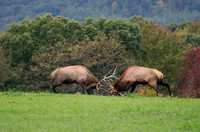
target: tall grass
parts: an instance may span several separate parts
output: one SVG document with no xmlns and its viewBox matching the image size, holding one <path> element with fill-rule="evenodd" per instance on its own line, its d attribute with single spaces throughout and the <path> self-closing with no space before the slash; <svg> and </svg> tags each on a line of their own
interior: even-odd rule
<svg viewBox="0 0 200 132">
<path fill-rule="evenodd" d="M 0 131 L 71 131 L 88 131 L 115 131 L 119 132 L 130 131 L 200 131 L 200 100 L 196 99 L 163 98 L 153 97 L 139 97 L 135 95 L 125 97 L 103 96 L 72 95 L 62 94 L 40 93 L 36 93 L 4 92 L 0 94 Z"/>
</svg>

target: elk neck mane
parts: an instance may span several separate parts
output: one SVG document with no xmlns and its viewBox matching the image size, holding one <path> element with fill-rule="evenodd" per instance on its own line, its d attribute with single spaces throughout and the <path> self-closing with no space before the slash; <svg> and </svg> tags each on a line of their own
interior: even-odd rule
<svg viewBox="0 0 200 132">
<path fill-rule="evenodd" d="M 114 87 L 117 88 L 119 86 L 123 86 L 123 81 L 122 81 L 124 77 L 127 72 L 127 70 L 126 70 L 117 81 L 117 82 L 114 83 Z"/>
</svg>

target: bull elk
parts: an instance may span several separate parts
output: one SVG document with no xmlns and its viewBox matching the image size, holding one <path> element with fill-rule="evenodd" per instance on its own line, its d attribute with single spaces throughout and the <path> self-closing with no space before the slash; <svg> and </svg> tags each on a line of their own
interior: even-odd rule
<svg viewBox="0 0 200 132">
<path fill-rule="evenodd" d="M 64 83 L 75 83 L 80 84 L 80 86 L 84 89 L 85 89 L 86 94 L 89 94 L 89 90 L 95 89 L 97 86 L 99 82 L 99 80 L 85 67 L 81 65 L 77 65 L 73 66 L 69 66 L 58 68 L 50 74 L 53 81 L 52 88 L 54 93 L 57 93 L 55 89 L 58 86 L 62 85 Z"/>
<path fill-rule="evenodd" d="M 133 92 L 138 84 L 149 84 L 157 93 L 157 97 L 159 92 L 157 85 L 161 85 L 167 87 L 169 92 L 170 97 L 171 96 L 171 92 L 169 84 L 166 83 L 162 81 L 163 77 L 163 74 L 159 71 L 155 69 L 145 67 L 135 66 L 130 66 L 132 67 L 128 67 L 125 71 L 117 81 L 117 82 L 112 85 L 110 84 L 111 91 L 110 92 L 111 96 L 113 93 L 117 93 L 120 94 L 118 92 L 124 91 L 128 92 L 130 87 L 132 87 L 131 91 L 129 92 Z"/>
</svg>

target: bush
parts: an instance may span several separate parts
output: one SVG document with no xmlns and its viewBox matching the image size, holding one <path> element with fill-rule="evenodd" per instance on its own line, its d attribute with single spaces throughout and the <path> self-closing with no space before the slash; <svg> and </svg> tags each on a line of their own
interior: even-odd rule
<svg viewBox="0 0 200 132">
<path fill-rule="evenodd" d="M 139 88 L 138 95 L 141 96 L 153 97 L 157 96 L 157 94 L 155 90 L 154 89 L 149 87 L 150 86 L 143 86 Z M 163 97 L 164 95 L 160 93 L 159 92 L 159 97 Z"/>
</svg>

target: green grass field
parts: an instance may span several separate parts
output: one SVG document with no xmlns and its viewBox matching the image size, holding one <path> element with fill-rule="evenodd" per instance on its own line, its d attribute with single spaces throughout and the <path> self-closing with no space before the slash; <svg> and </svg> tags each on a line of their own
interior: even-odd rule
<svg viewBox="0 0 200 132">
<path fill-rule="evenodd" d="M 198 99 L 163 98 L 155 97 L 139 97 L 135 95 L 123 97 L 111 96 L 96 96 L 60 94 L 46 93 L 32 93 L 10 92 L 2 92 L 0 95 L 0 131 L 28 131 L 26 132 L 35 131 L 76 131 L 92 132 L 97 131 L 113 131 L 117 132 L 136 131 L 200 131 L 200 100 Z"/>
</svg>

